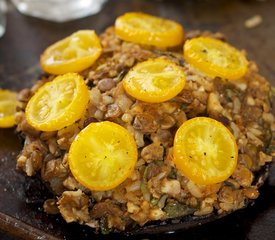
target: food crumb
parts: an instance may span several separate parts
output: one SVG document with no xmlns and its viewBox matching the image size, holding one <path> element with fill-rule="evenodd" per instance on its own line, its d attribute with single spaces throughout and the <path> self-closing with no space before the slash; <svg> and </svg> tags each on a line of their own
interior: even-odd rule
<svg viewBox="0 0 275 240">
<path fill-rule="evenodd" d="M 262 19 L 261 15 L 255 15 L 252 17 L 247 19 L 244 24 L 246 28 L 254 28 L 258 26 L 262 23 L 263 19 Z"/>
</svg>

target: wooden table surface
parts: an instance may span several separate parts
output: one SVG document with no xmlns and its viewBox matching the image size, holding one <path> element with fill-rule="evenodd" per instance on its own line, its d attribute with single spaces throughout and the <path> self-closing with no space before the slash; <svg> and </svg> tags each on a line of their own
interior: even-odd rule
<svg viewBox="0 0 275 240">
<path fill-rule="evenodd" d="M 7 15 L 7 32 L 0 40 L 0 88 L 9 88 L 15 90 L 31 86 L 41 72 L 39 65 L 39 56 L 48 45 L 80 29 L 95 29 L 97 33 L 101 33 L 106 27 L 112 25 L 116 17 L 127 11 L 142 11 L 156 15 L 173 19 L 181 23 L 187 31 L 191 29 L 197 29 L 223 32 L 231 43 L 241 49 L 247 49 L 249 59 L 255 60 L 258 64 L 261 73 L 275 86 L 275 0 L 163 0 L 109 0 L 99 14 L 78 20 L 65 23 L 54 23 L 37 19 L 19 14 L 10 3 Z M 87 229 L 74 225 L 67 225 L 59 218 L 47 217 L 41 210 L 42 201 L 45 197 L 41 191 L 44 187 L 33 179 L 27 180 L 23 175 L 15 170 L 15 161 L 16 155 L 20 149 L 20 144 L 12 129 L 0 130 L 0 231 L 5 232 L 17 238 L 30 239 L 90 239 L 94 236 Z M 178 233 L 145 237 L 151 239 L 266 239 L 275 239 L 275 178 L 273 174 L 261 190 L 261 196 L 252 207 L 234 213 L 227 217 L 211 223 Z M 244 21 L 256 15 L 260 15 L 263 20 L 259 26 L 249 29 L 244 26 Z M 4 239 L 4 235 L 0 234 L 0 239 Z M 105 238 L 100 235 L 96 238 Z"/>
</svg>

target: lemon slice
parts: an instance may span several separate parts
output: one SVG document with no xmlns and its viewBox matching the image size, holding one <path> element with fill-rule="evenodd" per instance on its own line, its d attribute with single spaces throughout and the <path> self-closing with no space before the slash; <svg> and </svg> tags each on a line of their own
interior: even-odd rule
<svg viewBox="0 0 275 240">
<path fill-rule="evenodd" d="M 16 96 L 17 96 L 16 92 L 14 92 L 7 90 L 0 89 L 0 127 L 3 128 L 7 128 L 11 127 L 15 125 L 15 116 L 17 103 Z"/>
<path fill-rule="evenodd" d="M 71 72 L 79 72 L 84 70 L 91 66 L 99 57 L 101 55 L 102 49 L 99 39 L 96 34 L 93 30 L 81 30 L 74 33 L 68 37 L 61 40 L 48 47 L 41 56 L 40 61 L 41 66 L 45 72 L 53 74 L 63 74 Z"/>
<path fill-rule="evenodd" d="M 232 80 L 238 79 L 242 77 L 246 74 L 248 67 L 248 62 L 244 54 L 228 44 L 219 40 L 207 37 L 200 37 L 198 38 L 194 38 L 185 42 L 184 47 L 184 57 L 186 62 L 190 64 L 199 70 L 210 76 L 215 77 L 217 76 L 223 78 L 227 79 Z"/>
<path fill-rule="evenodd" d="M 89 100 L 89 94 L 88 89 L 82 77 L 75 73 L 69 73 L 57 77 L 52 81 L 47 83 L 40 88 L 38 90 L 32 97 L 28 103 L 26 107 L 26 118 L 29 124 L 35 128 L 42 131 L 53 131 L 61 129 L 67 126 L 72 124 L 83 116 L 84 113 Z"/>
<path fill-rule="evenodd" d="M 180 45 L 183 41 L 184 35 L 184 31 L 181 25 L 176 22 L 169 20 L 142 13 L 133 12 L 129 12 L 117 18 L 115 24 L 115 31 L 118 36 L 123 40 L 140 44 L 156 46 L 157 47 L 172 47 Z"/>
<path fill-rule="evenodd" d="M 182 174 L 194 182 L 203 185 L 216 183 L 224 181 L 231 176 L 237 164 L 238 150 L 235 138 L 229 130 L 221 123 L 213 119 L 205 117 L 197 117 L 184 122 L 175 134 L 173 153 L 174 151 L 174 162 Z"/>
<path fill-rule="evenodd" d="M 123 182 L 130 175 L 134 168 L 137 158 L 137 147 L 135 141 L 130 133 L 123 127 L 115 123 L 104 121 L 106 122 L 92 123 L 90 124 L 80 132 L 71 145 L 69 152 L 69 166 L 73 175 L 81 184 L 90 189 L 99 191 L 108 190 L 114 188 Z"/>
<path fill-rule="evenodd" d="M 168 100 L 176 96 L 183 88 L 185 84 L 185 75 L 183 71 L 180 67 L 175 64 L 165 60 L 161 58 L 152 59 L 138 64 L 130 70 L 123 80 L 123 85 L 126 92 L 130 95 L 137 99 L 142 101 L 154 103 L 163 102 Z"/>
</svg>

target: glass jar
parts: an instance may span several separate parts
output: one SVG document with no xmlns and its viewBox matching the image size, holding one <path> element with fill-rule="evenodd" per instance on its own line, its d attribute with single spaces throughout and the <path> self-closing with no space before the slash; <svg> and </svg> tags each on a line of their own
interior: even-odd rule
<svg viewBox="0 0 275 240">
<path fill-rule="evenodd" d="M 17 9 L 23 14 L 29 15 L 35 17 L 51 21 L 58 22 L 64 22 L 84 17 L 98 13 L 101 9 L 106 0 L 12 0 Z"/>
</svg>

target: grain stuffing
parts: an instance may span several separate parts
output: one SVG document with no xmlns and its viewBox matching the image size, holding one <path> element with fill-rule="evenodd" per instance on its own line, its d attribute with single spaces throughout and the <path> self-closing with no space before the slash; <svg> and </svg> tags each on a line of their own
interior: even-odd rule
<svg viewBox="0 0 275 240">
<path fill-rule="evenodd" d="M 193 65 L 187 62 L 182 52 L 182 44 L 167 47 L 142 44 L 123 40 L 117 34 L 114 27 L 110 27 L 100 35 L 100 43 L 102 47 L 102 53 L 92 66 L 80 72 L 88 88 L 89 95 L 87 107 L 80 119 L 69 125 L 55 131 L 41 131 L 30 125 L 26 118 L 26 105 L 40 87 L 52 81 L 55 76 L 51 74 L 44 74 L 31 89 L 24 89 L 17 95 L 20 102 L 16 116 L 17 131 L 25 139 L 23 148 L 17 159 L 17 168 L 23 171 L 29 176 L 39 175 L 54 194 L 54 198 L 46 200 L 43 207 L 48 214 L 60 214 L 68 223 L 75 222 L 89 226 L 100 232 L 119 231 L 127 231 L 137 225 L 141 227 L 156 221 L 164 221 L 168 219 L 179 219 L 185 216 L 205 216 L 211 214 L 225 214 L 245 207 L 247 201 L 256 199 L 259 195 L 259 185 L 255 175 L 261 168 L 271 162 L 274 155 L 273 144 L 273 133 L 275 129 L 274 117 L 271 112 L 271 87 L 268 81 L 260 75 L 256 63 L 249 60 L 246 73 L 241 77 L 232 81 L 219 76 L 211 76 L 199 70 Z M 115 123 L 126 129 L 134 139 L 137 149 L 137 160 L 130 174 L 122 183 L 111 189 L 100 191 L 91 190 L 79 182 L 71 171 L 68 158 L 71 145 L 83 129 L 92 124 L 106 121 Z M 237 145 L 238 156 L 234 171 L 226 180 L 209 184 L 199 184 L 184 175 L 175 164 L 173 151 L 175 134 L 182 124 L 191 119 L 202 116 L 216 120 L 224 125 L 233 135 Z M 166 101 L 152 103 L 136 99 L 125 91 L 123 80 L 134 66 L 145 61 L 160 58 L 174 64 L 184 72 L 186 80 L 184 87 L 177 95 Z M 200 37 L 207 37 L 224 41 L 224 36 L 218 33 L 192 31 L 185 33 L 185 41 Z"/>
</svg>

